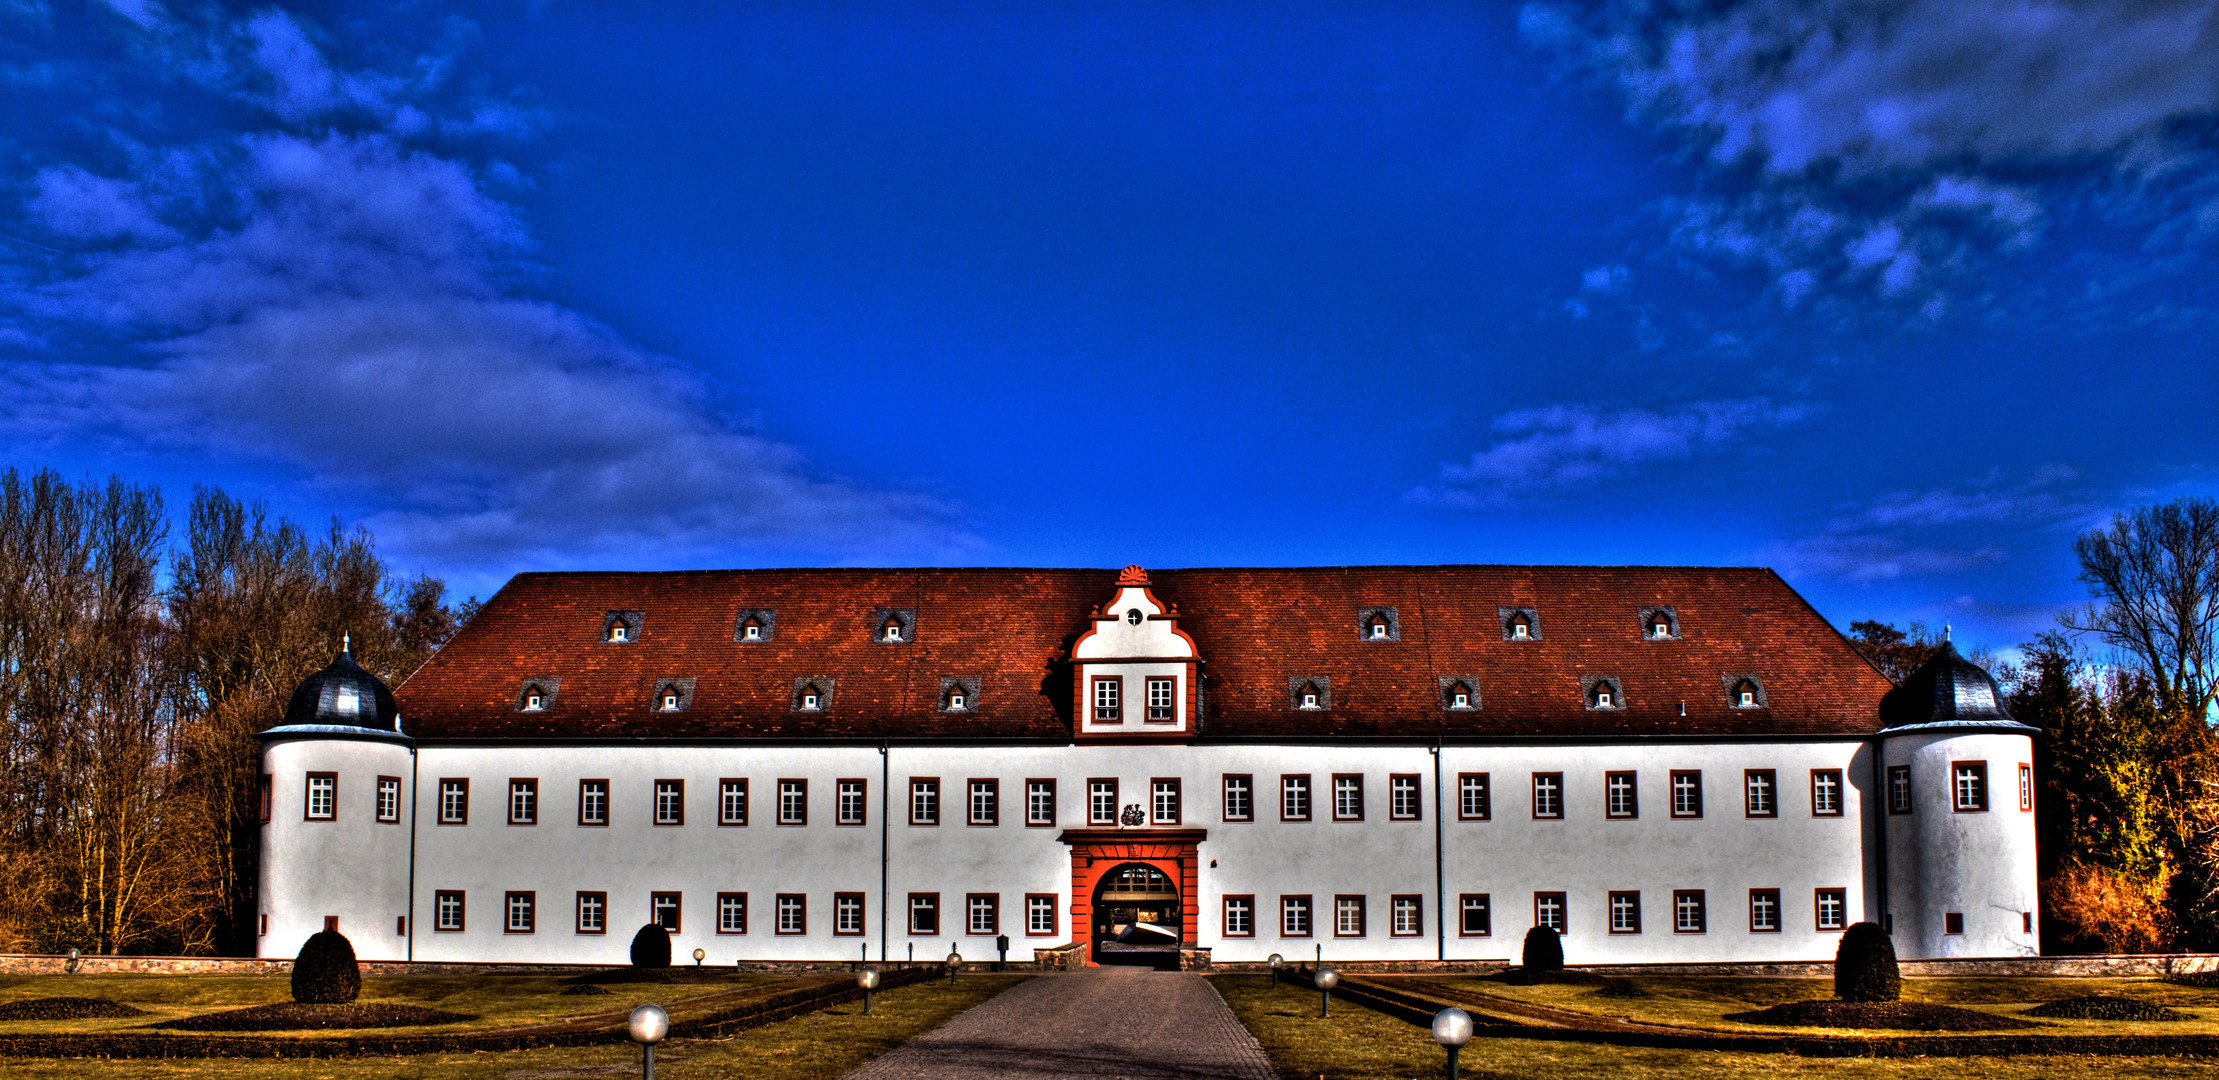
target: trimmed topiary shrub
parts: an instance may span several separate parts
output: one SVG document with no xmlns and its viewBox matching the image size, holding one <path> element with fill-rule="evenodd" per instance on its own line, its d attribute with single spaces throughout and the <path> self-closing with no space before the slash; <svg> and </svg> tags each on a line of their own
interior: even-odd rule
<svg viewBox="0 0 2219 1080">
<path fill-rule="evenodd" d="M 671 944 L 668 932 L 659 923 L 651 922 L 642 927 L 633 938 L 630 950 L 631 963 L 636 968 L 669 968 L 671 960 Z"/>
<path fill-rule="evenodd" d="M 360 992 L 360 972 L 355 954 L 348 939 L 335 930 L 325 930 L 312 935 L 304 945 L 293 966 L 291 976 L 291 989 L 294 1002 L 312 1004 L 341 1004 L 354 1002 Z"/>
<path fill-rule="evenodd" d="M 1521 962 L 1521 968 L 1527 972 L 1548 972 L 1561 971 L 1564 964 L 1560 935 L 1550 927 L 1536 926 L 1529 930 L 1523 939 Z"/>
<path fill-rule="evenodd" d="M 1834 972 L 1836 998 L 1845 1002 L 1892 1002 L 1900 999 L 1901 977 L 1891 937 L 1875 922 L 1858 922 L 1847 928 L 1838 949 Z"/>
</svg>

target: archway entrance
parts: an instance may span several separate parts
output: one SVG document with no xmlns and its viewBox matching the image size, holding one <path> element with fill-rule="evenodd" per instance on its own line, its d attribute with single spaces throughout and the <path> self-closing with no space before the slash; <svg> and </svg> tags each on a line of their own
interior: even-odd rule
<svg viewBox="0 0 2219 1080">
<path fill-rule="evenodd" d="M 1159 868 L 1136 861 L 1114 866 L 1101 876 L 1093 894 L 1091 936 L 1095 963 L 1154 967 L 1158 970 L 1177 970 L 1180 966 L 1180 943 L 1186 937 L 1183 907 L 1177 884 Z"/>
</svg>

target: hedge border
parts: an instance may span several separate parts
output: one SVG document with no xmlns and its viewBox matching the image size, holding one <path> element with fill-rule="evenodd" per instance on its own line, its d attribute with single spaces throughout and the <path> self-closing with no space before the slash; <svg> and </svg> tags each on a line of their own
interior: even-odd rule
<svg viewBox="0 0 2219 1080">
<path fill-rule="evenodd" d="M 2055 1035 L 2001 1034 L 1886 1037 L 1738 1034 L 1695 1032 L 1672 1034 L 1539 1027 L 1474 1016 L 1476 1037 L 1572 1042 L 1660 1049 L 1718 1050 L 1788 1054 L 1817 1058 L 1879 1058 L 2043 1055 L 2144 1056 L 2219 1058 L 2219 1035 Z M 1334 995 L 1419 1026 L 1430 1026 L 1435 1012 L 1455 1004 L 1364 981 L 1342 980 Z"/>
<path fill-rule="evenodd" d="M 561 1031 L 499 1030 L 399 1036 L 229 1036 L 198 1034 L 168 1035 L 141 1031 L 0 1035 L 0 1057 L 145 1059 L 168 1058 L 332 1058 L 356 1056 L 389 1056 L 619 1044 L 631 1041 L 621 1021 L 613 1027 Z M 863 998 L 863 991 L 850 979 L 781 991 L 748 1003 L 673 1024 L 673 1037 L 720 1037 Z M 879 992 L 935 979 L 944 972 L 940 967 L 916 967 L 883 972 Z"/>
</svg>

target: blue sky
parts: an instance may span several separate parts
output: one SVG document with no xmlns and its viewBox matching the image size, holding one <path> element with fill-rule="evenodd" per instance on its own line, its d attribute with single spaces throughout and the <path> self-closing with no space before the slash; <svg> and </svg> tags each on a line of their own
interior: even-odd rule
<svg viewBox="0 0 2219 1080">
<path fill-rule="evenodd" d="M 163 483 L 177 509 L 194 482 L 216 483 L 300 518 L 366 521 L 393 563 L 483 595 L 517 570 L 840 564 L 1194 565 L 1485 562 L 1772 565 L 1833 619 L 1954 622 L 1961 642 L 2015 644 L 2078 599 L 2069 538 L 2126 506 L 2213 490 L 2214 251 L 2219 245 L 2219 16 L 2214 3 L 1853 2 L 1224 5 L 321 5 L 313 9 L 0 2 L 0 440 L 8 462 Z"/>
</svg>

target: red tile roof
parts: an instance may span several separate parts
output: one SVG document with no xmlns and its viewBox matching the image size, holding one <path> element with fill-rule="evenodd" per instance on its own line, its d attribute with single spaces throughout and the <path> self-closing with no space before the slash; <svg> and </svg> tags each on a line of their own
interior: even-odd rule
<svg viewBox="0 0 2219 1080">
<path fill-rule="evenodd" d="M 1282 740 L 1864 734 L 1878 729 L 1877 703 L 1891 685 L 1774 572 L 1757 568 L 1440 566 L 1158 570 L 1150 573 L 1154 595 L 1173 606 L 1204 656 L 1203 738 Z M 451 642 L 398 689 L 405 731 L 421 739 L 1068 739 L 1071 735 L 1069 645 L 1116 588 L 1118 570 L 978 569 L 536 573 L 514 577 Z M 1291 676 L 1331 678 L 1331 711 L 1293 710 L 1286 690 Z M 831 709 L 821 714 L 791 711 L 795 678 L 835 678 Z M 942 677 L 978 678 L 976 711 L 953 715 L 936 711 Z M 694 678 L 694 697 L 682 714 L 649 712 L 658 678 Z M 877 642 L 872 614 L 883 609 L 916 610 L 912 643 Z M 1722 675 L 1757 675 L 1765 691 L 1765 709 L 1730 709 Z M 1468 713 L 1441 709 L 1440 676 L 1473 677 L 1481 707 Z M 1535 608 L 1540 640 L 1503 641 L 1498 609 Z M 1359 610 L 1395 607 L 1399 641 L 1361 640 Z M 1640 609 L 1670 605 L 1680 621 L 1680 640 L 1645 640 Z M 516 709 L 523 684 L 533 678 L 561 679 L 553 708 L 537 714 Z M 1587 709 L 1581 677 L 1616 676 L 1624 708 Z M 738 611 L 775 610 L 771 642 L 735 642 Z M 643 612 L 636 642 L 612 645 L 600 639 L 607 612 Z"/>
</svg>

